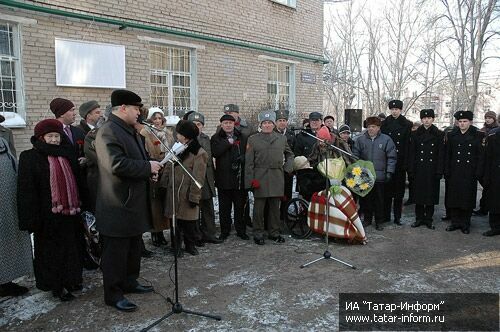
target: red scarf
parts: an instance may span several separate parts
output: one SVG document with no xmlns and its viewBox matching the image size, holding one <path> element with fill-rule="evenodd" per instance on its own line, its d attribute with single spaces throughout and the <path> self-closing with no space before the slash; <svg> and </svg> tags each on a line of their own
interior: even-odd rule
<svg viewBox="0 0 500 332">
<path fill-rule="evenodd" d="M 63 157 L 52 156 L 48 156 L 50 175 L 51 199 L 52 201 L 52 212 L 56 214 L 60 213 L 64 215 L 75 215 L 80 212 L 80 203 L 75 176 L 74 175 L 71 169 L 69 161 Z"/>
</svg>

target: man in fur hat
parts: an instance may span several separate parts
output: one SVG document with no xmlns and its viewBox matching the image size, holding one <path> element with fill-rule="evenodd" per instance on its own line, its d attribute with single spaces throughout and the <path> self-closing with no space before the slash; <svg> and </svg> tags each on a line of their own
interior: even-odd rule
<svg viewBox="0 0 500 332">
<path fill-rule="evenodd" d="M 99 105 L 97 101 L 91 100 L 80 105 L 79 110 L 79 114 L 81 118 L 80 124 L 76 127 L 81 129 L 86 134 L 91 130 L 95 128 L 98 122 L 102 118 L 102 113 Z"/>
<path fill-rule="evenodd" d="M 104 297 L 105 303 L 122 311 L 135 311 L 137 306 L 124 297 L 124 293 L 146 293 L 154 291 L 152 287 L 139 284 L 137 278 L 139 278 L 142 247 L 142 234 L 152 229 L 149 196 L 149 181 L 156 176 L 161 168 L 160 162 L 154 161 L 149 161 L 140 135 L 135 129 L 142 105 L 141 99 L 135 92 L 120 89 L 114 91 L 111 95 L 112 114 L 97 132 L 95 144 L 99 174 L 99 181 L 96 206 L 96 225 L 103 243 L 102 247 L 101 266 L 103 274 Z"/>
<path fill-rule="evenodd" d="M 284 172 L 289 173 L 293 172 L 293 154 L 287 143 L 286 138 L 274 131 L 276 116 L 273 111 L 266 111 L 259 113 L 258 118 L 262 131 L 249 137 L 245 157 L 246 162 L 245 167 L 245 186 L 254 192 L 253 235 L 255 243 L 259 245 L 264 245 L 264 214 L 266 203 L 268 204 L 268 238 L 278 243 L 285 242 L 284 238 L 280 235 L 279 208 L 280 199 L 284 193 Z"/>
<path fill-rule="evenodd" d="M 472 211 L 476 204 L 477 184 L 478 179 L 482 179 L 482 168 L 479 162 L 482 158 L 484 133 L 480 132 L 478 128 L 472 126 L 473 113 L 469 111 L 457 111 L 454 116 L 458 121 L 458 127 L 454 128 L 447 136 L 445 149 L 444 174 L 448 181 L 447 195 L 448 205 L 451 215 L 451 225 L 446 228 L 447 231 L 454 231 L 460 229 L 465 234 L 469 234 Z"/>
<path fill-rule="evenodd" d="M 397 225 L 401 225 L 401 218 L 406 182 L 407 154 L 411 131 L 412 123 L 401 114 L 403 107 L 403 102 L 399 100 L 392 100 L 388 103 L 388 107 L 391 113 L 382 123 L 381 127 L 381 131 L 392 139 L 396 147 L 397 157 L 396 169 L 393 178 L 387 184 L 385 188 L 384 207 L 384 217 L 385 221 L 391 221 L 391 207 L 393 208 L 394 222 Z"/>
<path fill-rule="evenodd" d="M 374 215 L 375 217 L 376 230 L 383 230 L 384 214 L 384 196 L 385 184 L 390 181 L 395 171 L 397 158 L 396 148 L 391 138 L 380 131 L 381 121 L 378 117 L 368 117 L 365 121 L 365 125 L 367 129 L 355 142 L 353 148 L 353 154 L 359 158 L 373 163 L 376 174 L 376 180 L 375 185 L 368 195 L 361 199 L 361 206 L 364 212 L 364 218 L 363 225 L 366 226 L 370 225 Z"/>
<path fill-rule="evenodd" d="M 433 124 L 435 114 L 433 109 L 423 109 L 420 113 L 422 124 L 417 130 L 413 132 L 410 141 L 408 156 L 408 175 L 412 178 L 415 206 L 416 221 L 410 226 L 417 227 L 421 225 L 425 225 L 430 229 L 434 229 L 433 223 L 434 205 L 439 205 L 440 183 L 443 173 L 444 147 L 444 133 Z"/>
</svg>

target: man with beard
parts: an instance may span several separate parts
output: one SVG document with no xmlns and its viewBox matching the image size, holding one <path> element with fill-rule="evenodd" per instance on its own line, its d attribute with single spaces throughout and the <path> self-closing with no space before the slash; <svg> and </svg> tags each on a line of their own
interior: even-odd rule
<svg viewBox="0 0 500 332">
<path fill-rule="evenodd" d="M 472 126 L 473 113 L 469 111 L 457 111 L 454 116 L 458 121 L 458 127 L 452 130 L 447 136 L 446 142 L 445 163 L 444 175 L 448 180 L 448 205 L 451 215 L 451 225 L 446 228 L 446 231 L 453 231 L 459 229 L 465 234 L 469 234 L 470 230 L 470 221 L 473 209 L 476 204 L 477 182 L 481 177 L 481 168 L 479 164 L 480 159 L 483 152 L 483 145 L 484 133 L 480 132 L 476 127 Z"/>
<path fill-rule="evenodd" d="M 418 227 L 424 224 L 430 229 L 434 229 L 433 223 L 434 205 L 439 204 L 440 182 L 443 172 L 444 146 L 444 133 L 433 125 L 435 114 L 433 109 L 423 109 L 420 113 L 422 124 L 418 129 L 413 132 L 411 137 L 408 155 L 408 175 L 412 179 L 414 195 L 416 220 L 410 227 Z"/>
<path fill-rule="evenodd" d="M 389 102 L 388 107 L 391 113 L 382 123 L 381 128 L 381 132 L 389 136 L 393 141 L 396 148 L 397 156 L 397 160 L 395 172 L 393 178 L 386 184 L 384 200 L 384 217 L 385 221 L 391 221 L 391 207 L 393 207 L 394 221 L 395 225 L 401 225 L 401 216 L 406 183 L 407 150 L 409 145 L 412 123 L 401 114 L 403 107 L 403 102 L 399 100 L 393 100 Z"/>
</svg>

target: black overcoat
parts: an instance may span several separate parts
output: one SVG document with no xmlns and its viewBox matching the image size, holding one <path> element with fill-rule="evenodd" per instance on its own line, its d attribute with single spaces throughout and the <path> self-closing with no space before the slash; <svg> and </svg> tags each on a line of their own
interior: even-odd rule
<svg viewBox="0 0 500 332">
<path fill-rule="evenodd" d="M 152 229 L 149 193 L 149 180 L 151 173 L 150 165 L 145 150 L 143 142 L 134 128 L 112 113 L 107 122 L 100 127 L 97 133 L 95 144 L 99 174 L 99 181 L 96 206 L 96 223 L 98 231 L 103 235 L 111 237 L 130 237 L 137 236 Z"/>
<path fill-rule="evenodd" d="M 234 131 L 234 143 L 230 144 L 224 131 L 220 128 L 211 138 L 211 150 L 213 158 L 215 158 L 215 186 L 219 189 L 223 190 L 240 189 L 244 189 L 244 165 L 246 146 L 246 139 L 236 128 Z"/>
<path fill-rule="evenodd" d="M 392 140 L 396 148 L 397 160 L 395 172 L 391 181 L 386 184 L 385 190 L 390 193 L 390 197 L 403 197 L 405 191 L 406 171 L 408 152 L 412 123 L 401 114 L 397 119 L 390 115 L 382 123 L 381 128 L 381 132 L 389 136 Z"/>
<path fill-rule="evenodd" d="M 467 210 L 472 209 L 476 206 L 477 180 L 481 177 L 482 169 L 480 165 L 480 160 L 481 156 L 484 151 L 483 144 L 484 133 L 480 132 L 476 127 L 471 126 L 465 133 L 461 133 L 460 129 L 457 127 L 448 133 L 446 141 L 445 164 L 444 174 L 448 181 L 447 204 L 448 208 L 455 208 Z"/>
<path fill-rule="evenodd" d="M 487 142 L 486 151 L 484 159 L 484 186 L 488 188 L 487 203 L 489 212 L 497 214 L 500 213 L 500 131 L 495 132 L 497 133 L 487 136 Z"/>
<path fill-rule="evenodd" d="M 414 199 L 416 204 L 427 205 L 435 205 L 439 204 L 440 185 L 440 180 L 443 174 L 444 150 L 444 132 L 433 125 L 427 129 L 422 124 L 411 136 L 408 154 L 408 172 L 409 176 L 415 178 L 412 182 L 414 186 Z"/>
</svg>

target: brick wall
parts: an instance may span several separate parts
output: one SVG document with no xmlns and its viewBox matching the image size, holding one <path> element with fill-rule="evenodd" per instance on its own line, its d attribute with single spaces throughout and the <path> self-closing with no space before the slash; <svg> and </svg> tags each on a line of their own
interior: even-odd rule
<svg viewBox="0 0 500 332">
<path fill-rule="evenodd" d="M 27 127 L 23 129 L 13 129 L 18 152 L 31 147 L 29 140 L 35 124 L 42 119 L 54 116 L 47 107 L 54 97 L 63 97 L 72 100 L 78 108 L 81 103 L 94 98 L 103 106 L 109 103 L 110 89 L 57 87 L 55 83 L 54 38 L 63 38 L 126 45 L 126 76 L 127 88 L 141 95 L 146 105 L 149 106 L 149 63 L 148 42 L 137 38 L 137 36 L 146 36 L 203 45 L 204 49 L 197 50 L 197 78 L 198 110 L 206 115 L 206 133 L 212 134 L 222 113 L 222 106 L 227 103 L 238 103 L 243 114 L 250 118 L 267 101 L 267 62 L 258 57 L 266 53 L 216 43 L 180 38 L 165 34 L 156 34 L 145 31 L 131 29 L 119 30 L 116 26 L 112 26 L 17 10 L 1 8 L 2 12 L 17 16 L 37 19 L 37 25 L 21 25 L 22 43 L 22 58 Z M 284 43 L 292 43 L 295 50 L 312 51 L 317 55 L 321 54 L 320 42 L 317 46 L 314 39 L 322 40 L 322 10 L 313 9 L 313 5 L 321 6 L 321 1 L 298 1 L 297 13 L 305 12 L 301 16 L 316 14 L 320 15 L 312 30 L 304 29 L 295 37 L 283 30 L 288 16 L 295 10 L 274 4 L 267 0 L 255 1 L 168 1 L 170 15 L 183 8 L 187 14 L 196 6 L 212 18 L 204 17 L 205 24 L 213 23 L 212 31 L 224 32 L 224 24 L 229 24 L 239 31 L 228 29 L 228 34 L 243 35 L 249 32 L 240 26 L 230 23 L 237 13 L 232 11 L 239 5 L 244 6 L 237 11 L 241 16 L 245 11 L 268 10 L 281 13 L 282 18 L 280 31 L 275 31 L 271 37 Z M 313 110 L 321 111 L 322 103 L 322 92 L 321 81 L 322 65 L 298 59 L 288 58 L 299 63 L 295 64 L 296 104 L 298 113 L 307 113 Z M 69 1 L 64 3 L 68 6 L 72 3 L 103 11 L 111 1 Z M 309 84 L 300 82 L 301 72 L 315 73 L 317 78 L 316 84 Z M 247 13 L 244 19 L 260 20 L 256 15 Z M 227 16 L 221 15 L 224 5 L 232 10 L 227 10 Z M 276 22 L 268 22 L 265 29 L 271 29 Z M 146 7 L 156 5 L 138 1 Z M 256 40 L 261 37 L 257 35 L 248 35 Z M 309 45 L 300 50 L 301 43 Z M 256 2 L 255 6 L 251 7 L 247 4 Z M 298 42 L 293 45 L 293 38 Z M 184 17 L 185 22 L 191 18 Z M 104 7 L 96 7 L 102 3 Z M 278 58 L 277 55 L 266 54 Z M 119 11 L 123 9 L 112 7 Z M 137 10 L 141 13 L 147 10 Z M 175 6 L 169 3 L 176 2 Z M 220 22 L 216 19 L 220 16 Z"/>
</svg>

